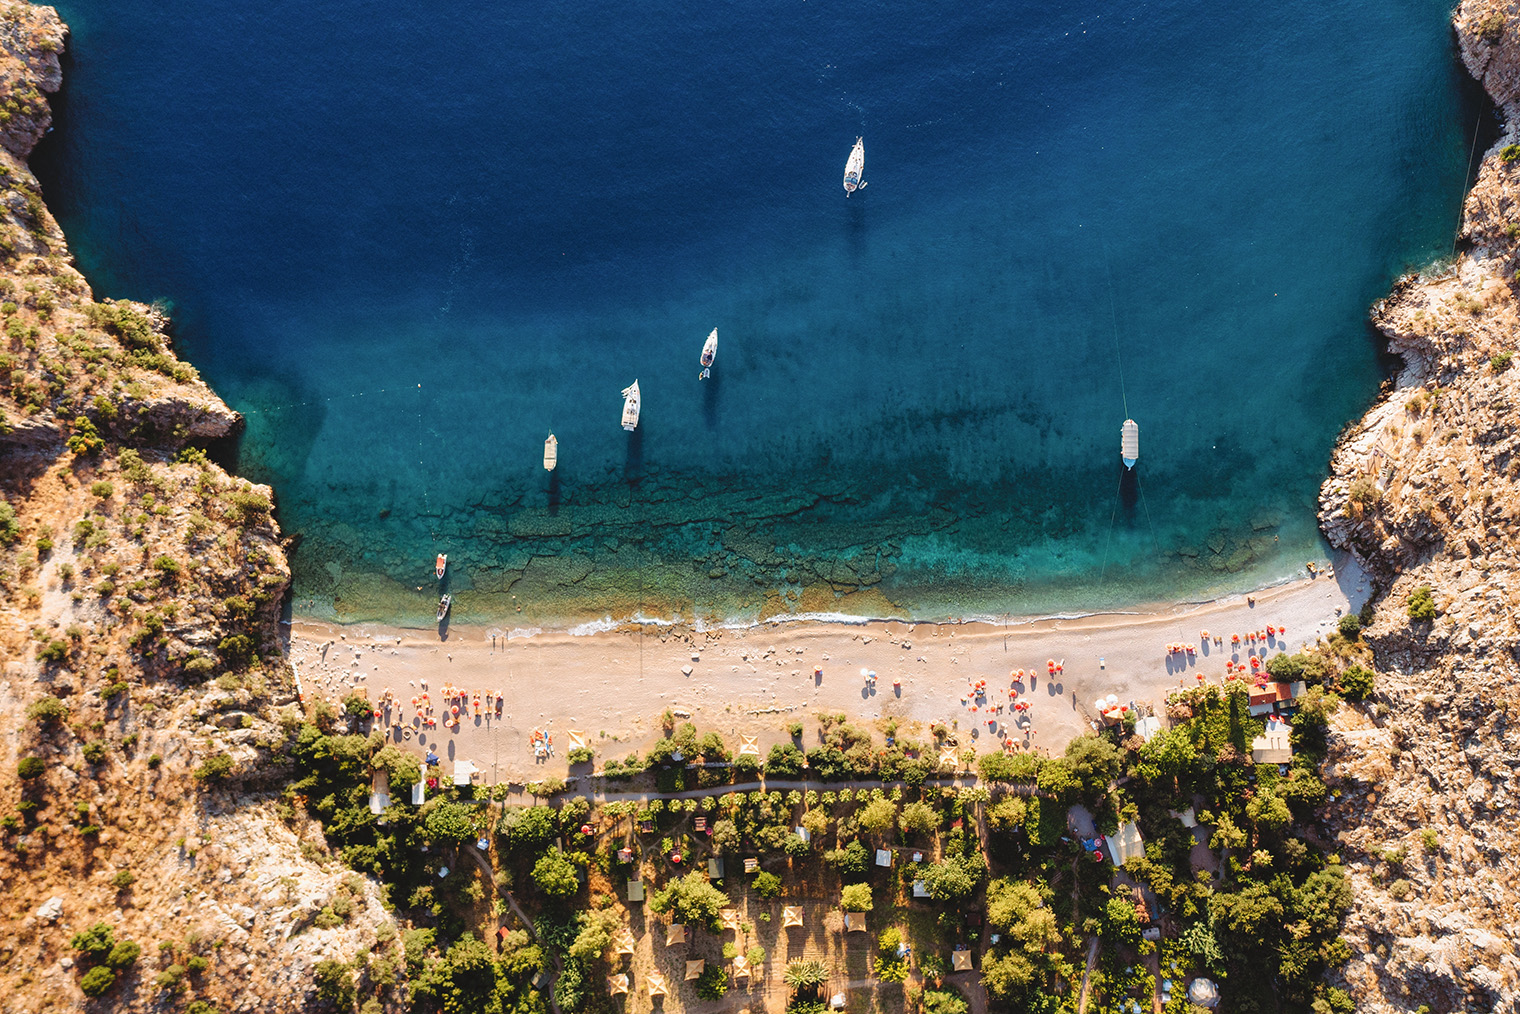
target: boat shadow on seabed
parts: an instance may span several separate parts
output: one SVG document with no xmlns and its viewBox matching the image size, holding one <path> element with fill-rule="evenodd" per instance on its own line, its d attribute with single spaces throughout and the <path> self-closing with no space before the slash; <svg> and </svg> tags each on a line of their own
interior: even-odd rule
<svg viewBox="0 0 1520 1014">
<path fill-rule="evenodd" d="M 1121 472 L 1119 482 L 1119 506 L 1123 520 L 1128 524 L 1132 524 L 1136 519 L 1136 512 L 1139 496 L 1139 482 L 1136 468 L 1126 468 L 1121 462 L 1120 467 Z"/>
<path fill-rule="evenodd" d="M 547 496 L 547 512 L 552 516 L 556 515 L 561 502 L 562 496 L 561 479 L 557 469 L 549 473 Z"/>
<path fill-rule="evenodd" d="M 718 421 L 717 411 L 722 380 L 722 374 L 715 366 L 709 378 L 703 382 L 703 414 L 705 424 L 709 430 L 715 429 Z"/>
<path fill-rule="evenodd" d="M 642 428 L 637 428 L 628 434 L 626 456 L 624 470 L 624 479 L 631 484 L 636 484 L 643 478 L 644 468 L 643 443 L 643 433 Z"/>
</svg>

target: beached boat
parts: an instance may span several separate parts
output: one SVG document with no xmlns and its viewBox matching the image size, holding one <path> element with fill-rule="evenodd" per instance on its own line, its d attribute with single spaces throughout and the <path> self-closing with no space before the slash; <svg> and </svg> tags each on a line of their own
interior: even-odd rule
<svg viewBox="0 0 1520 1014">
<path fill-rule="evenodd" d="M 449 612 L 451 605 L 451 595 L 446 594 L 441 597 L 438 605 L 437 616 L 437 620 L 441 622 Z"/>
<path fill-rule="evenodd" d="M 715 327 L 706 340 L 702 349 L 700 361 L 703 368 L 699 375 L 699 379 L 708 379 L 711 374 L 711 368 L 715 360 L 718 339 Z"/>
<path fill-rule="evenodd" d="M 863 181 L 864 157 L 863 138 L 858 137 L 847 161 L 843 181 L 843 186 L 848 196 L 858 189 L 863 189 L 867 184 Z"/>
<path fill-rule="evenodd" d="M 1133 468 L 1139 457 L 1139 426 L 1133 419 L 1128 419 L 1123 422 L 1121 433 L 1121 455 L 1124 464 L 1127 469 Z"/>
<path fill-rule="evenodd" d="M 557 439 L 551 432 L 547 438 L 544 445 L 543 464 L 545 470 L 552 471 L 557 467 Z"/>
<path fill-rule="evenodd" d="M 641 404 L 639 384 L 636 379 L 631 385 L 623 390 L 624 403 L 622 415 L 622 427 L 627 431 L 631 432 L 635 430 L 639 422 Z"/>
<path fill-rule="evenodd" d="M 444 576 L 447 565 L 447 554 L 438 554 L 435 563 L 435 570 L 436 576 L 440 581 Z"/>
</svg>

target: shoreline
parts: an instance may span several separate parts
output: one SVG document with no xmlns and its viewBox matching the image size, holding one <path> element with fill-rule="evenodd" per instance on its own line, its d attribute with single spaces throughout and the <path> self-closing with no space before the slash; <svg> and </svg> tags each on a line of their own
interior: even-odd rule
<svg viewBox="0 0 1520 1014">
<path fill-rule="evenodd" d="M 419 754 L 432 748 L 447 762 L 472 760 L 486 784 L 517 784 L 565 774 L 572 734 L 595 752 L 597 764 L 645 751 L 661 734 L 660 715 L 669 708 L 704 732 L 716 730 L 733 753 L 750 738 L 762 759 L 774 744 L 793 741 L 785 725 L 802 721 L 804 749 L 816 745 L 819 714 L 842 714 L 880 736 L 894 720 L 904 739 L 930 741 L 929 726 L 942 723 L 979 754 L 1013 740 L 1017 747 L 1059 753 L 1067 741 L 1092 729 L 1096 699 L 1110 694 L 1141 709 L 1161 710 L 1167 693 L 1181 684 L 1222 678 L 1224 661 L 1297 650 L 1333 630 L 1340 615 L 1358 610 L 1369 594 L 1371 580 L 1348 555 L 1322 574 L 1203 602 L 1162 603 L 1154 610 L 1021 618 L 1017 623 L 775 620 L 748 626 L 700 629 L 686 625 L 625 622 L 612 629 L 583 633 L 450 626 L 442 633 L 363 623 L 344 626 L 295 618 L 288 628 L 288 655 L 307 703 L 319 697 L 337 703 L 357 689 L 377 703 L 388 688 L 400 702 L 389 730 L 392 741 Z M 458 729 L 420 727 L 409 699 L 424 693 L 440 705 L 445 684 L 505 698 L 501 716 L 461 714 Z M 1287 627 L 1286 635 L 1232 648 L 1228 638 L 1270 625 Z M 530 746 L 535 730 L 555 735 L 555 755 L 535 760 Z M 968 684 L 985 680 L 989 693 L 981 703 L 968 694 Z M 1167 652 L 1176 643 L 1192 643 L 1195 655 Z M 1030 710 L 1015 714 L 1009 688 Z M 1225 644 L 1200 643 L 1204 628 Z M 862 678 L 862 669 L 878 673 L 874 684 Z"/>
<path fill-rule="evenodd" d="M 1013 629 L 1041 623 L 1111 617 L 1153 617 L 1169 612 L 1200 608 L 1247 596 L 1259 598 L 1317 579 L 1303 576 L 1306 569 L 1301 565 L 1294 574 L 1207 598 L 1170 600 L 1150 599 L 1130 605 L 1074 611 L 1044 611 L 1022 614 L 977 614 L 956 618 L 915 618 L 910 616 L 870 615 L 825 611 L 808 611 L 747 619 L 734 616 L 715 623 L 701 616 L 650 616 L 639 613 L 620 618 L 606 615 L 557 624 L 541 621 L 522 621 L 516 627 L 510 616 L 488 623 L 447 624 L 451 635 L 505 636 L 510 640 L 549 634 L 583 637 L 618 631 L 652 627 L 658 629 L 687 629 L 695 633 L 748 630 L 802 623 L 857 627 L 872 624 L 895 624 L 969 627 L 982 626 Z M 338 620 L 296 610 L 292 604 L 290 615 L 280 621 L 283 628 L 328 627 L 338 630 L 376 629 L 409 634 L 436 630 L 435 623 L 416 626 L 381 620 Z M 1328 554 L 1312 560 L 1319 578 L 1332 577 L 1345 565 L 1360 567 L 1346 552 L 1331 549 Z"/>
</svg>

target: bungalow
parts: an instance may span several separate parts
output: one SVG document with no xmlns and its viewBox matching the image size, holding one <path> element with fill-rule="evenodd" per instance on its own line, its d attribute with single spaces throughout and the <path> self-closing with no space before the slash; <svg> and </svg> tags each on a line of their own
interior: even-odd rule
<svg viewBox="0 0 1520 1014">
<path fill-rule="evenodd" d="M 1289 737 L 1290 733 L 1289 727 L 1274 718 L 1269 720 L 1264 734 L 1253 739 L 1251 746 L 1252 762 L 1259 764 L 1287 764 L 1292 762 L 1292 749 Z"/>
<path fill-rule="evenodd" d="M 1290 708 L 1293 701 L 1305 692 L 1306 685 L 1302 680 L 1291 683 L 1273 681 L 1252 690 L 1249 696 L 1249 713 L 1255 717 L 1276 713 Z"/>
</svg>

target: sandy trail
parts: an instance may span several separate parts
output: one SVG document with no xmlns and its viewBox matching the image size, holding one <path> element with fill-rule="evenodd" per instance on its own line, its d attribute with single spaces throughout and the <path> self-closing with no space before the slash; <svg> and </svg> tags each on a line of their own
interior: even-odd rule
<svg viewBox="0 0 1520 1014">
<path fill-rule="evenodd" d="M 508 639 L 483 629 L 451 628 L 445 634 L 364 624 L 342 627 L 297 620 L 291 630 L 290 651 L 308 701 L 318 696 L 337 701 L 358 685 L 375 701 L 389 687 L 402 701 L 405 720 L 411 722 L 410 698 L 427 690 L 437 705 L 444 684 L 506 696 L 503 717 L 463 715 L 457 733 L 443 727 L 415 731 L 401 741 L 417 751 L 429 745 L 445 760 L 471 760 L 489 783 L 565 775 L 570 730 L 579 731 L 601 760 L 641 751 L 659 734 L 658 716 L 667 708 L 689 713 L 701 731 L 717 730 L 734 751 L 744 735 L 754 736 L 762 753 L 787 738 L 786 723 L 803 720 L 806 747 L 817 742 L 817 713 L 839 711 L 867 724 L 894 718 L 923 736 L 929 722 L 951 723 L 986 751 L 1005 734 L 1054 753 L 1091 726 L 1095 699 L 1112 693 L 1121 701 L 1160 708 L 1168 691 L 1203 674 L 1218 681 L 1227 658 L 1244 662 L 1249 652 L 1294 651 L 1333 630 L 1340 614 L 1359 609 L 1367 594 L 1366 578 L 1348 559 L 1338 559 L 1332 572 L 1259 591 L 1210 602 L 1079 617 L 1027 620 L 1007 625 L 788 621 L 742 629 L 632 628 L 578 636 L 555 631 Z M 986 680 L 989 705 L 1004 705 L 996 735 L 989 735 L 988 712 L 961 704 L 970 682 Z M 1229 637 L 1270 626 L 1287 628 L 1263 648 L 1244 642 L 1232 651 Z M 529 743 L 533 728 L 554 734 L 555 757 L 536 762 Z M 1030 706 L 1027 736 L 1006 707 L 1011 685 Z M 1173 641 L 1197 646 L 1195 656 L 1166 653 Z M 1201 642 L 1201 631 L 1225 638 L 1223 647 Z M 879 674 L 874 689 L 861 677 L 862 667 Z M 1054 677 L 1046 672 L 1051 659 L 1063 664 Z"/>
</svg>

